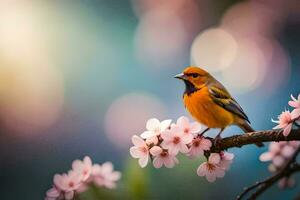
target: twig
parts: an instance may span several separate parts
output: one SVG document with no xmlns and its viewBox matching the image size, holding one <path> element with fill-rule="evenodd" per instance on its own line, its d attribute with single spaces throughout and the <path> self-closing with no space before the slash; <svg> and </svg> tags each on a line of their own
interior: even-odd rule
<svg viewBox="0 0 300 200">
<path fill-rule="evenodd" d="M 298 171 L 300 171 L 300 165 L 299 165 L 295 163 L 297 155 L 298 155 L 300 151 L 300 147 L 298 147 L 298 148 L 285 166 L 276 174 L 262 181 L 258 182 L 247 188 L 236 198 L 239 200 L 240 200 L 253 189 L 258 188 L 248 199 L 251 200 L 255 199 L 266 190 L 279 180 L 284 177 L 289 176 L 294 173 Z"/>
<path fill-rule="evenodd" d="M 237 147 L 241 147 L 245 145 L 254 144 L 260 142 L 282 141 L 291 141 L 300 140 L 300 129 L 295 129 L 297 130 L 292 130 L 290 134 L 286 137 L 281 134 L 281 130 L 272 130 L 260 131 L 231 136 L 232 137 L 227 137 L 222 139 L 217 143 L 213 145 L 210 151 L 211 152 L 219 152 L 230 148 Z M 208 138 L 211 139 L 212 141 L 212 138 Z"/>
</svg>

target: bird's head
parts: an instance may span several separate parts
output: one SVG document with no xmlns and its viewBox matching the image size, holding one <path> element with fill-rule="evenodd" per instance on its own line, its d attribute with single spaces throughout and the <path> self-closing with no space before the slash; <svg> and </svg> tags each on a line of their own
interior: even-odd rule
<svg viewBox="0 0 300 200">
<path fill-rule="evenodd" d="M 198 67 L 190 66 L 191 67 L 187 67 L 183 72 L 183 73 L 177 75 L 173 78 L 177 78 L 183 80 L 186 86 L 186 93 L 192 93 L 200 89 L 211 79 L 211 75 L 209 73 L 202 69 Z"/>
</svg>

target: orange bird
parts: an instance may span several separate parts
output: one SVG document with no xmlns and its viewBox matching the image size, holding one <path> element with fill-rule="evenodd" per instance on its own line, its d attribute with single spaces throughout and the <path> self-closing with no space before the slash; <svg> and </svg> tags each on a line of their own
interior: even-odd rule
<svg viewBox="0 0 300 200">
<path fill-rule="evenodd" d="M 190 113 L 194 119 L 208 127 L 201 133 L 202 135 L 211 128 L 219 128 L 220 131 L 216 137 L 215 142 L 219 141 L 221 138 L 221 134 L 225 128 L 231 125 L 236 125 L 240 127 L 245 133 L 250 132 L 254 132 L 254 129 L 250 126 L 250 122 L 247 116 L 241 107 L 237 102 L 230 94 L 223 85 L 219 82 L 211 75 L 206 71 L 198 67 L 191 66 L 186 68 L 182 73 L 175 76 L 175 78 L 181 79 L 185 84 L 185 91 L 183 97 L 183 101 L 186 108 Z M 263 146 L 263 143 L 258 143 L 257 146 Z"/>
</svg>

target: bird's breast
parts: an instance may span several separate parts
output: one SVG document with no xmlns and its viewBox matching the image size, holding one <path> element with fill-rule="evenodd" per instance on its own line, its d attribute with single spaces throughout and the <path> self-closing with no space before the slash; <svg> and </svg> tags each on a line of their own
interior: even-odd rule
<svg viewBox="0 0 300 200">
<path fill-rule="evenodd" d="M 186 108 L 190 113 L 193 117 L 196 120 L 201 123 L 210 128 L 224 128 L 229 125 L 233 123 L 234 120 L 234 116 L 229 112 L 215 103 L 211 98 L 209 93 L 208 88 L 205 87 L 191 94 L 184 94 L 183 99 Z"/>
</svg>

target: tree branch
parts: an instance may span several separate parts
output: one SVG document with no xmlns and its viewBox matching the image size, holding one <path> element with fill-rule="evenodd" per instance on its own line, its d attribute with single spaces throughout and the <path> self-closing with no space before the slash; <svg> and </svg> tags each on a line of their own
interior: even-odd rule
<svg viewBox="0 0 300 200">
<path fill-rule="evenodd" d="M 213 143 L 213 145 L 211 148 L 210 152 L 218 152 L 229 149 L 230 148 L 237 147 L 241 147 L 246 145 L 253 144 L 260 142 L 282 141 L 287 141 L 300 140 L 300 129 L 296 129 L 291 131 L 291 132 L 287 137 L 283 136 L 282 131 L 283 130 L 272 130 L 260 131 L 231 136 L 232 137 L 227 137 L 222 139 L 216 144 Z M 208 138 L 212 140 L 214 139 L 210 138 Z"/>
<path fill-rule="evenodd" d="M 240 200 L 248 193 L 252 190 L 256 188 L 259 188 L 247 199 L 251 200 L 253 200 L 255 199 L 266 190 L 282 178 L 287 177 L 296 172 L 300 171 L 300 165 L 295 163 L 297 155 L 298 155 L 300 151 L 300 147 L 298 147 L 298 148 L 288 162 L 279 172 L 272 176 L 262 181 L 258 182 L 247 188 L 236 198 L 239 200 Z"/>
</svg>

